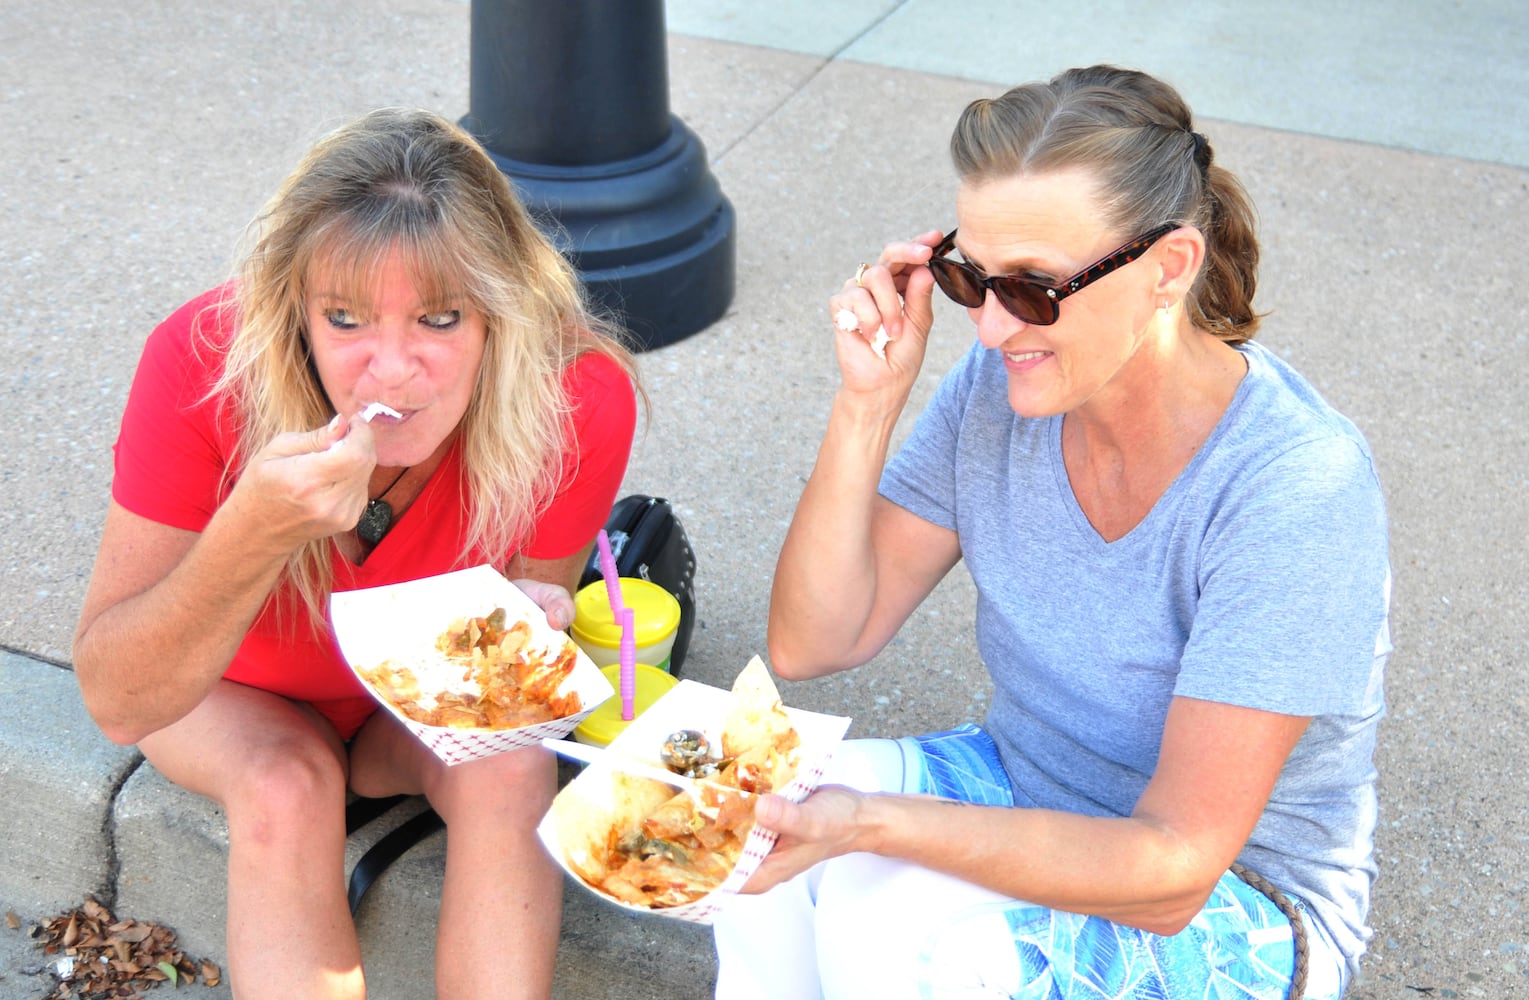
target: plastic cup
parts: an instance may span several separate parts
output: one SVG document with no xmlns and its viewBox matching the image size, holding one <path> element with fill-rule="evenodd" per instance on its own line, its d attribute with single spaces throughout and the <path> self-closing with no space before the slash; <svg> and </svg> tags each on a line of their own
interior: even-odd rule
<svg viewBox="0 0 1529 1000">
<path fill-rule="evenodd" d="M 595 746 L 606 746 L 619 735 L 630 723 L 622 720 L 622 700 L 619 693 L 620 663 L 614 663 L 601 668 L 606 677 L 619 691 L 594 709 L 574 731 L 573 738 L 579 742 Z M 649 664 L 638 662 L 635 667 L 634 719 L 677 684 L 679 679 Z"/>
<path fill-rule="evenodd" d="M 634 612 L 636 661 L 651 665 L 666 673 L 670 672 L 670 656 L 680 621 L 681 611 L 678 601 L 664 588 L 649 581 L 624 576 L 620 580 L 621 601 Z M 611 610 L 609 592 L 604 581 L 594 581 L 579 590 L 575 597 L 576 612 L 570 635 L 597 666 L 619 663 L 622 630 Z"/>
</svg>

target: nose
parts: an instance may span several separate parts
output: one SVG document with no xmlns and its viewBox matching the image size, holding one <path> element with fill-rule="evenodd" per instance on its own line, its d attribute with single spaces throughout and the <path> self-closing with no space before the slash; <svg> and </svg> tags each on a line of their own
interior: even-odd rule
<svg viewBox="0 0 1529 1000">
<path fill-rule="evenodd" d="M 1012 314 L 999 302 L 992 290 L 988 289 L 985 293 L 982 306 L 967 309 L 977 327 L 978 340 L 988 349 L 997 349 L 1026 327 L 1024 322 Z"/>
<path fill-rule="evenodd" d="M 369 373 L 382 388 L 396 388 L 406 383 L 413 374 L 415 363 L 408 331 L 401 324 L 393 322 L 383 322 L 374 341 L 374 348 L 368 367 Z"/>
</svg>

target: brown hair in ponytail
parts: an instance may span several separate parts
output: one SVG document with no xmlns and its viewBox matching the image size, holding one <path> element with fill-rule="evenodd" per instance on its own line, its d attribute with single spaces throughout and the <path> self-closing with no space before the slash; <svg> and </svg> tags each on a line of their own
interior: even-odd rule
<svg viewBox="0 0 1529 1000">
<path fill-rule="evenodd" d="M 1087 169 L 1099 179 L 1111 226 L 1129 238 L 1169 221 L 1196 227 L 1205 235 L 1207 260 L 1185 304 L 1193 325 L 1233 344 L 1252 339 L 1262 317 L 1252 309 L 1259 255 L 1255 212 L 1244 188 L 1232 173 L 1215 163 L 1210 141 L 1194 130 L 1191 112 L 1179 94 L 1169 85 L 1143 72 L 1102 65 L 1065 71 L 1048 82 L 1021 85 L 996 98 L 973 101 L 962 113 L 951 139 L 951 156 L 961 180 L 969 182 L 1076 167 Z"/>
</svg>

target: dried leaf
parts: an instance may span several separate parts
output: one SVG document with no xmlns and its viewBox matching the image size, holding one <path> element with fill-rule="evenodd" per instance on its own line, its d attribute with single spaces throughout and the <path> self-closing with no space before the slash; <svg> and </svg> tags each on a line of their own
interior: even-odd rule
<svg viewBox="0 0 1529 1000">
<path fill-rule="evenodd" d="M 13 930 L 18 930 L 21 926 L 21 921 L 17 914 L 13 911 L 7 911 L 5 915 L 5 921 L 8 927 Z"/>
<path fill-rule="evenodd" d="M 114 932 L 113 937 L 130 944 L 137 944 L 150 936 L 155 929 L 154 925 L 141 923 L 134 921 L 127 921 L 114 926 Z"/>
<path fill-rule="evenodd" d="M 141 1000 L 143 992 L 166 980 L 173 985 L 194 984 L 199 974 L 206 985 L 217 985 L 222 975 L 216 964 L 189 959 L 177 946 L 174 931 L 161 925 L 131 920 L 116 921 L 109 910 L 92 899 L 78 909 L 44 921 L 32 929 L 31 935 L 48 955 L 66 952 L 70 979 L 57 984 L 47 1000 L 114 1000 Z M 65 945 L 65 938 L 72 938 L 72 944 Z"/>
</svg>

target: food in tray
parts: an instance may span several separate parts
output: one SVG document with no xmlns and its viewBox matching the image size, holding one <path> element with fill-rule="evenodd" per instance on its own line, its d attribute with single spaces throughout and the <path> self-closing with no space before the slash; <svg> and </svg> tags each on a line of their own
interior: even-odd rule
<svg viewBox="0 0 1529 1000">
<path fill-rule="evenodd" d="M 569 867 L 590 886 L 622 902 L 655 909 L 677 906 L 697 900 L 719 886 L 737 862 L 754 821 L 754 795 L 706 781 L 698 783 L 681 792 L 659 780 L 610 771 L 608 795 L 589 797 L 567 797 L 553 802 L 559 831 L 567 830 L 563 843 Z"/>
<path fill-rule="evenodd" d="M 413 666 L 391 659 L 369 667 L 357 666 L 357 673 L 380 695 L 411 720 L 429 726 L 462 729 L 502 730 L 528 726 L 575 714 L 583 708 L 576 693 L 559 694 L 558 689 L 574 668 L 578 648 L 566 636 L 560 648 L 538 650 L 529 643 L 532 633 L 528 621 L 508 622 L 504 608 L 496 608 L 487 616 L 457 619 L 437 638 L 435 646 L 448 662 L 461 670 L 460 677 L 450 675 L 451 684 L 429 684 Z"/>
<path fill-rule="evenodd" d="M 643 777 L 612 769 L 603 776 L 610 784 L 581 789 L 585 794 L 560 794 L 551 807 L 569 868 L 593 888 L 626 903 L 657 909 L 688 904 L 717 889 L 735 868 L 754 823 L 754 809 L 758 794 L 786 787 L 798 767 L 800 739 L 761 660 L 755 658 L 735 682 L 720 741 L 721 757 L 714 756 L 713 746 L 699 730 L 678 730 L 651 751 L 674 770 L 679 763 L 695 778 L 681 790 L 656 778 Z"/>
</svg>

